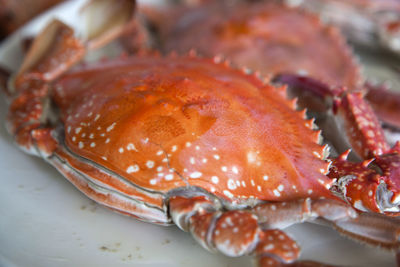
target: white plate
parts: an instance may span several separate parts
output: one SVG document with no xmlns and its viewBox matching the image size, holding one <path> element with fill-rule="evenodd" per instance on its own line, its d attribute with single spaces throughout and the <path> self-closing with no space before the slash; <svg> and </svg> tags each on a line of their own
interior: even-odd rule
<svg viewBox="0 0 400 267">
<path fill-rule="evenodd" d="M 209 253 L 196 244 L 190 236 L 175 227 L 163 227 L 140 222 L 113 212 L 94 203 L 78 191 L 54 169 L 40 159 L 29 156 L 18 150 L 2 125 L 0 129 L 0 266 L 136 266 L 176 266 L 211 267 L 228 266 L 232 267 L 249 266 L 250 258 L 232 259 Z M 313 259 L 325 262 L 350 266 L 395 266 L 393 254 L 372 248 L 367 248 L 341 237 L 334 231 L 325 227 L 308 224 L 288 228 L 288 232 L 297 238 L 303 248 L 302 258 Z M 35 33 L 51 18 L 55 16 L 71 24 L 77 23 L 75 14 L 83 1 L 70 1 L 59 6 L 33 21 L 0 45 L 0 63 L 15 70 L 21 59 L 19 44 L 23 36 Z M 3 125 L 6 109 L 5 100 L 0 96 L 0 121 Z"/>
</svg>

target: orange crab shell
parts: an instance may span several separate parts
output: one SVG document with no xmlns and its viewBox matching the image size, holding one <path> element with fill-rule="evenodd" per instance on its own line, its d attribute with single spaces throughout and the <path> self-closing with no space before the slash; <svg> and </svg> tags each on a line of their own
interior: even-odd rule
<svg viewBox="0 0 400 267">
<path fill-rule="evenodd" d="M 354 89 L 360 86 L 362 82 L 358 67 L 345 41 L 336 28 L 322 25 L 318 17 L 294 8 L 286 7 L 285 5 L 263 1 L 259 3 L 250 3 L 246 1 L 232 5 L 229 1 L 211 1 L 194 8 L 180 9 L 167 12 L 162 21 L 156 21 L 160 29 L 162 42 L 166 51 L 176 50 L 181 53 L 193 48 L 203 55 L 211 56 L 222 54 L 238 66 L 245 66 L 259 71 L 264 75 L 276 75 L 282 73 L 296 73 L 305 74 L 331 86 L 345 86 L 350 89 Z"/>
<path fill-rule="evenodd" d="M 307 197 L 330 197 L 331 180 L 324 175 L 329 165 L 323 159 L 324 148 L 317 143 L 319 132 L 311 129 L 311 122 L 304 119 L 304 112 L 294 111 L 294 103 L 285 99 L 285 91 L 266 84 L 254 76 L 229 68 L 223 64 L 215 64 L 209 60 L 194 58 L 133 57 L 104 63 L 99 66 L 84 67 L 66 75 L 56 83 L 53 98 L 60 109 L 65 129 L 65 143 L 70 153 L 84 158 L 121 178 L 119 182 L 111 181 L 103 175 L 94 175 L 95 171 L 76 162 L 74 167 L 107 185 L 127 194 L 137 194 L 127 186 L 131 184 L 140 190 L 157 194 L 164 194 L 171 190 L 190 186 L 202 188 L 230 202 L 239 202 L 251 199 L 281 201 Z M 156 199 L 153 204 L 162 205 Z"/>
</svg>

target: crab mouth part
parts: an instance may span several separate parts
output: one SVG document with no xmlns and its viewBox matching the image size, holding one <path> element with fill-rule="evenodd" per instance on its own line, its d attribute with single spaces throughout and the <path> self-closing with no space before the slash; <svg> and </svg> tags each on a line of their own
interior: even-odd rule
<svg viewBox="0 0 400 267">
<path fill-rule="evenodd" d="M 377 205 L 381 212 L 399 212 L 400 210 L 400 196 L 398 196 L 392 201 L 393 196 L 393 192 L 387 189 L 387 185 L 385 182 L 381 182 L 378 186 L 377 188 L 376 195 L 376 201 Z"/>
</svg>

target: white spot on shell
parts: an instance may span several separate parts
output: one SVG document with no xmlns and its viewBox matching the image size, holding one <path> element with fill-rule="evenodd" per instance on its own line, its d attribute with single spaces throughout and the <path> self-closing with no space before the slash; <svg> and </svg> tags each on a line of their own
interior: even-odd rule
<svg viewBox="0 0 400 267">
<path fill-rule="evenodd" d="M 279 191 L 275 189 L 274 188 L 273 192 L 275 196 L 279 197 L 281 195 Z"/>
<path fill-rule="evenodd" d="M 177 146 L 175 145 L 173 146 L 172 147 L 171 152 L 175 152 L 177 150 Z"/>
<path fill-rule="evenodd" d="M 213 157 L 217 160 L 221 159 L 219 158 L 221 157 L 217 154 L 216 153 Z"/>
<path fill-rule="evenodd" d="M 155 161 L 150 161 L 150 160 L 146 162 L 146 166 L 150 169 L 153 168 L 155 163 L 153 162 Z"/>
<path fill-rule="evenodd" d="M 134 144 L 130 143 L 129 143 L 126 148 L 128 151 L 134 150 L 134 151 L 138 152 L 138 151 L 135 146 Z"/>
<path fill-rule="evenodd" d="M 75 134 L 79 134 L 79 132 L 83 129 L 81 127 L 77 127 L 75 130 Z"/>
<path fill-rule="evenodd" d="M 106 131 L 109 132 L 114 129 L 114 128 L 116 124 L 115 122 L 113 123 L 108 127 L 107 127 Z"/>
<path fill-rule="evenodd" d="M 151 179 L 150 182 L 151 185 L 155 185 L 157 182 L 157 180 L 155 179 Z"/>
<path fill-rule="evenodd" d="M 201 172 L 194 172 L 190 174 L 190 177 L 193 178 L 199 178 L 203 175 L 202 174 Z"/>
<path fill-rule="evenodd" d="M 120 152 L 118 153 L 123 153 L 124 151 L 124 150 L 121 146 L 118 151 Z"/>
<path fill-rule="evenodd" d="M 225 172 L 227 171 L 227 167 L 226 166 L 222 166 L 221 169 L 224 173 Z"/>
<path fill-rule="evenodd" d="M 233 166 L 232 168 L 232 172 L 236 174 L 240 173 L 239 172 L 236 166 Z"/>
<path fill-rule="evenodd" d="M 79 145 L 79 147 L 81 150 L 84 146 L 83 142 L 79 142 L 78 147 Z"/>
<path fill-rule="evenodd" d="M 264 175 L 263 178 L 263 180 L 267 181 L 269 179 L 268 175 Z"/>
<path fill-rule="evenodd" d="M 211 180 L 214 184 L 218 184 L 219 182 L 219 178 L 217 176 L 213 176 L 212 175 Z"/>
<path fill-rule="evenodd" d="M 106 144 L 110 142 L 110 138 L 107 138 L 105 142 Z"/>
<path fill-rule="evenodd" d="M 228 189 L 233 190 L 237 189 L 236 188 L 236 185 L 234 181 L 231 179 L 229 179 L 227 183 Z"/>
<path fill-rule="evenodd" d="M 90 145 L 91 148 L 92 146 L 92 148 L 96 146 L 96 145 L 93 141 Z"/>
<path fill-rule="evenodd" d="M 247 154 L 247 160 L 249 163 L 253 163 L 256 162 L 257 158 L 256 152 L 255 154 L 253 151 L 249 151 Z"/>
<path fill-rule="evenodd" d="M 166 180 L 169 181 L 173 179 L 173 174 L 167 174 L 165 177 Z"/>
<path fill-rule="evenodd" d="M 132 165 L 128 167 L 126 171 L 128 174 L 132 173 L 137 172 L 139 171 L 139 167 L 136 163 L 135 165 Z"/>
<path fill-rule="evenodd" d="M 276 188 L 281 192 L 284 190 L 284 186 L 281 184 Z"/>
<path fill-rule="evenodd" d="M 274 245 L 272 244 L 267 244 L 269 245 L 265 245 L 263 249 L 264 250 L 266 251 L 274 249 Z"/>
</svg>

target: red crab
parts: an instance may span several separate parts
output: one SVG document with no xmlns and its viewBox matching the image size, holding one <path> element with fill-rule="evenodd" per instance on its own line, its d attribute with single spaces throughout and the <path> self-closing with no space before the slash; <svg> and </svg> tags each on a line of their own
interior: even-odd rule
<svg viewBox="0 0 400 267">
<path fill-rule="evenodd" d="M 145 221 L 160 224 L 175 224 L 182 229 L 190 232 L 198 242 L 206 248 L 230 256 L 255 255 L 259 266 L 286 266 L 292 263 L 298 266 L 322 266 L 311 262 L 295 262 L 299 254 L 299 246 L 281 230 L 291 224 L 307 221 L 324 221 L 348 236 L 370 244 L 398 249 L 400 228 L 396 220 L 380 214 L 355 212 L 353 208 L 335 195 L 347 190 L 366 207 L 388 213 L 397 213 L 397 206 L 390 206 L 396 187 L 386 175 L 392 175 L 392 162 L 398 155 L 395 148 L 392 154 L 377 157 L 377 165 L 385 171 L 384 176 L 362 165 L 356 165 L 361 171 L 349 170 L 343 156 L 332 165 L 326 160 L 327 148 L 320 144 L 320 132 L 313 129 L 312 120 L 306 120 L 304 111 L 296 111 L 296 102 L 287 100 L 285 87 L 277 88 L 252 75 L 233 69 L 218 59 L 200 59 L 194 56 L 178 57 L 162 57 L 147 55 L 120 58 L 70 70 L 70 66 L 82 58 L 87 48 L 97 47 L 121 31 L 119 24 L 104 33 L 98 32 L 85 43 L 75 37 L 71 28 L 55 20 L 34 41 L 20 70 L 10 82 L 11 101 L 8 119 L 8 129 L 23 150 L 42 157 L 61 172 L 68 180 L 92 199 L 117 211 Z M 330 168 L 337 176 L 337 182 L 325 175 Z M 121 6 L 126 12 L 132 8 L 132 2 L 127 1 Z M 379 200 L 371 203 L 370 195 L 374 196 Z M 364 178 L 364 184 L 358 184 Z"/>
<path fill-rule="evenodd" d="M 166 51 L 174 50 L 181 52 L 194 48 L 201 54 L 209 56 L 222 53 L 237 66 L 247 66 L 264 74 L 282 74 L 274 79 L 289 84 L 300 85 L 312 93 L 302 97 L 303 105 L 327 113 L 326 102 L 332 102 L 336 123 L 328 117 L 321 119 L 321 124 L 329 125 L 325 134 L 332 141 L 336 149 L 343 152 L 351 146 L 359 158 L 369 159 L 394 154 L 391 171 L 385 176 L 392 189 L 392 203 L 387 208 L 392 211 L 396 210 L 399 202 L 399 193 L 397 189 L 400 157 L 395 146 L 392 150 L 387 143 L 377 120 L 361 93 L 353 93 L 343 88 L 334 88 L 343 85 L 355 91 L 363 85 L 363 79 L 359 72 L 359 68 L 340 34 L 335 28 L 322 25 L 317 17 L 275 2 L 256 1 L 252 2 L 240 1 L 234 4 L 226 1 L 206 1 L 206 3 L 192 8 L 173 9 L 165 13 L 161 23 L 153 20 L 158 28 L 161 45 Z M 369 172 L 368 161 L 357 170 L 362 175 L 347 184 L 348 190 L 344 190 L 347 200 L 360 210 L 383 211 L 385 209 L 369 206 L 376 202 L 376 196 L 372 194 L 367 202 L 368 197 L 359 195 L 361 191 L 367 191 L 370 185 L 364 184 L 363 171 Z M 394 112 L 381 113 L 389 118 L 399 117 Z M 292 75 L 299 72 L 307 73 L 307 77 Z M 339 178 L 331 172 L 331 178 Z M 294 23 L 297 27 L 286 27 Z M 381 183 L 375 180 L 375 186 Z"/>
</svg>

